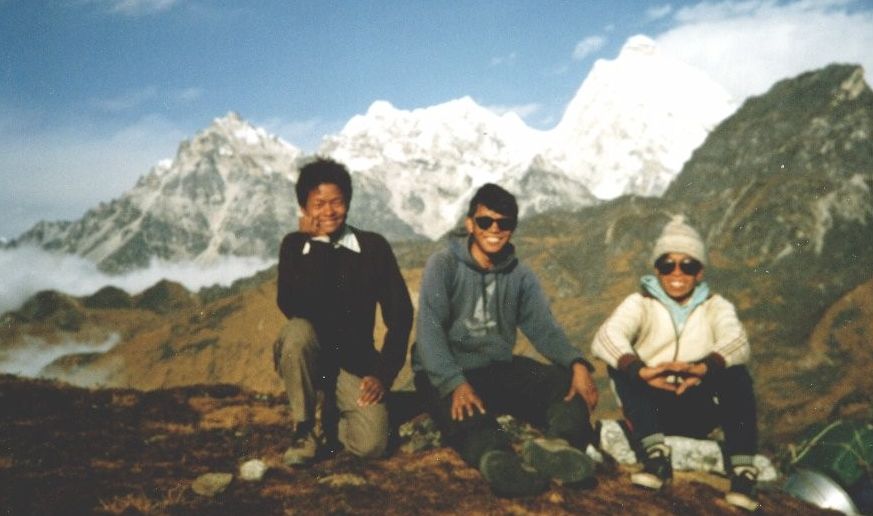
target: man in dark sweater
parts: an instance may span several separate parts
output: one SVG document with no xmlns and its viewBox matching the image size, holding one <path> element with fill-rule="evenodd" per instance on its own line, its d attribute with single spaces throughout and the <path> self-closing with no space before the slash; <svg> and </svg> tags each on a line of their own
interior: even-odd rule
<svg viewBox="0 0 873 516">
<path fill-rule="evenodd" d="M 467 234 L 450 240 L 448 248 L 431 256 L 426 265 L 421 284 L 416 343 L 413 353 L 416 388 L 430 404 L 430 409 L 446 441 L 472 466 L 478 468 L 495 493 L 502 496 L 529 496 L 545 491 L 550 477 L 568 484 L 587 483 L 594 469 L 593 463 L 582 451 L 594 439 L 588 416 L 597 403 L 597 391 L 590 375 L 590 365 L 570 342 L 549 309 L 548 301 L 534 273 L 516 257 L 510 240 L 517 223 L 518 207 L 514 196 L 495 184 L 484 184 L 472 198 L 465 223 Z M 504 412 L 542 427 L 547 437 L 526 442 L 522 449 L 523 461 L 513 452 L 510 443 L 494 418 Z M 545 364 L 512 354 L 519 327 L 551 364 Z"/>
<path fill-rule="evenodd" d="M 320 159 L 302 167 L 296 186 L 297 199 L 300 206 L 299 231 L 286 235 L 281 246 L 278 269 L 278 306 L 288 319 L 274 347 L 275 365 L 284 381 L 295 423 L 294 442 L 284 455 L 285 462 L 294 465 L 306 464 L 314 460 L 322 436 L 331 446 L 338 442 L 355 455 L 366 458 L 382 456 L 388 443 L 388 416 L 384 398 L 405 360 L 413 311 L 407 288 L 389 244 L 381 235 L 351 227 L 345 221 L 352 194 L 350 175 L 344 166 L 331 160 Z M 375 348 L 373 335 L 377 302 L 387 330 L 381 350 Z M 317 435 L 315 425 L 316 396 L 319 389 L 324 392 L 322 419 L 323 436 Z"/>
</svg>

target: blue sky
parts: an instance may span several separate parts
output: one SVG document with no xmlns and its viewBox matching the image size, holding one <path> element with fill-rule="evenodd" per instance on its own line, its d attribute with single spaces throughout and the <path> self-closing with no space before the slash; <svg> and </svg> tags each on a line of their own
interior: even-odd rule
<svg viewBox="0 0 873 516">
<path fill-rule="evenodd" d="M 401 1 L 61 0 L 0 0 L 0 206 L 0 236 L 13 237 L 42 219 L 75 219 L 90 207 L 119 196 L 160 159 L 173 157 L 178 143 L 232 110 L 309 152 L 315 149 L 322 135 L 339 131 L 350 117 L 364 112 L 374 100 L 387 100 L 401 109 L 425 107 L 467 95 L 497 112 L 516 110 L 530 126 L 545 129 L 554 126 L 597 58 L 613 59 L 627 38 L 640 33 L 654 38 L 663 50 L 705 70 L 739 99 L 764 91 L 776 80 L 835 61 L 858 62 L 873 68 L 873 3 L 868 0 L 749 0 L 712 2 L 572 1 Z"/>
</svg>

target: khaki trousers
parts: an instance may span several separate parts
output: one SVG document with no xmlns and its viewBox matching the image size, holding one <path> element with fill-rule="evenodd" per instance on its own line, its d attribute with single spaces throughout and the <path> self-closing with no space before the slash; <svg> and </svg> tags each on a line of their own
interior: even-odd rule
<svg viewBox="0 0 873 516">
<path fill-rule="evenodd" d="M 308 320 L 294 317 L 287 322 L 274 345 L 274 359 L 277 370 L 283 379 L 293 418 L 296 424 L 315 421 L 315 417 L 318 388 L 326 379 L 318 369 L 317 365 L 320 348 L 314 328 Z M 384 400 L 378 404 L 362 407 L 357 404 L 362 378 L 340 369 L 335 386 L 335 402 L 339 417 L 337 437 L 342 445 L 354 455 L 364 458 L 373 458 L 383 455 L 387 446 L 389 426 L 388 412 Z M 332 396 L 326 396 L 326 404 L 330 403 Z"/>
</svg>

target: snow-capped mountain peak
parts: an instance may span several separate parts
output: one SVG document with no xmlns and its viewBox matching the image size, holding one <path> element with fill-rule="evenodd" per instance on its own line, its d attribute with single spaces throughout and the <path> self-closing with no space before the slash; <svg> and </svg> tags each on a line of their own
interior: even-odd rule
<svg viewBox="0 0 873 516">
<path fill-rule="evenodd" d="M 255 127 L 235 112 L 230 112 L 226 116 L 214 119 L 211 125 L 191 139 L 181 144 L 174 162 L 190 162 L 192 158 L 196 161 L 201 155 L 215 153 L 223 157 L 240 156 L 249 156 L 262 163 L 261 167 L 250 168 L 247 172 L 256 174 L 282 172 L 287 174 L 291 172 L 290 168 L 279 169 L 274 166 L 272 156 L 278 156 L 281 162 L 292 162 L 301 155 L 301 150 L 259 127 Z M 190 171 L 196 169 L 186 166 L 176 168 Z"/>
<path fill-rule="evenodd" d="M 271 139 L 275 139 L 262 128 L 256 128 L 243 120 L 236 112 L 231 112 L 226 117 L 215 119 L 213 125 L 233 136 L 236 141 L 243 142 L 249 145 L 258 145 L 264 140 Z"/>
<path fill-rule="evenodd" d="M 621 54 L 626 53 L 637 53 L 643 55 L 653 55 L 659 51 L 654 40 L 644 35 L 634 35 L 629 38 L 622 47 L 619 58 L 621 58 Z"/>
<path fill-rule="evenodd" d="M 702 72 L 660 51 L 654 41 L 647 37 L 638 35 L 628 40 L 615 60 L 598 60 L 570 103 L 562 119 L 549 136 L 549 146 L 544 156 L 570 176 L 586 185 L 599 198 L 608 199 L 629 193 L 651 196 L 661 194 L 696 148 L 716 125 L 735 110 L 736 104 L 725 90 Z"/>
<path fill-rule="evenodd" d="M 347 165 L 357 178 L 366 177 L 383 185 L 389 193 L 387 208 L 409 223 L 418 233 L 433 239 L 437 238 L 453 227 L 462 215 L 465 204 L 475 188 L 488 181 L 506 183 L 512 178 L 519 179 L 541 147 L 543 133 L 529 128 L 516 116 L 500 116 L 479 105 L 471 97 L 463 97 L 437 105 L 410 111 L 399 109 L 384 101 L 373 102 L 366 114 L 353 117 L 338 135 L 326 137 L 320 149 L 320 154 L 327 155 Z"/>
<path fill-rule="evenodd" d="M 291 176 L 296 172 L 300 150 L 248 123 L 233 112 L 225 117 L 216 119 L 209 127 L 181 143 L 174 159 L 161 161 L 139 180 L 134 188 L 120 198 L 88 211 L 82 219 L 73 223 L 44 223 L 21 236 L 19 242 L 38 241 L 44 246 L 82 255 L 100 264 L 103 269 L 116 270 L 147 265 L 151 259 L 208 261 L 220 255 L 274 256 L 284 229 L 289 228 L 296 206 Z"/>
</svg>

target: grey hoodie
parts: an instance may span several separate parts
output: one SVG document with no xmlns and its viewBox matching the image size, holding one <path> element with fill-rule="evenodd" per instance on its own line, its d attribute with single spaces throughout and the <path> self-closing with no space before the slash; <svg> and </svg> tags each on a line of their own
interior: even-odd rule
<svg viewBox="0 0 873 516">
<path fill-rule="evenodd" d="M 557 365 L 569 367 L 574 360 L 582 359 L 582 353 L 572 346 L 550 311 L 548 301 L 534 273 L 515 257 L 514 249 L 509 243 L 505 258 L 489 270 L 481 269 L 469 252 L 469 237 L 451 238 L 448 248 L 434 254 L 428 259 L 421 281 L 416 340 L 413 350 L 412 365 L 415 372 L 424 371 L 441 396 L 446 396 L 465 380 L 464 370 L 482 367 L 494 362 L 511 360 L 519 326 L 540 353 Z"/>
</svg>

